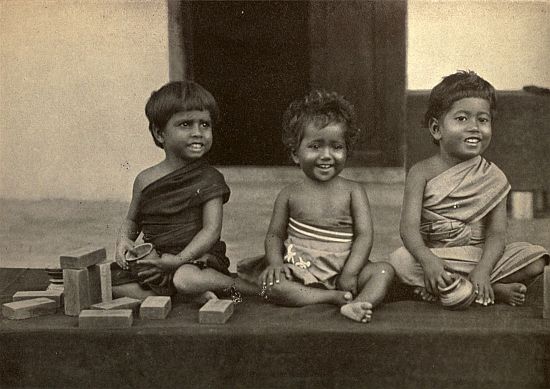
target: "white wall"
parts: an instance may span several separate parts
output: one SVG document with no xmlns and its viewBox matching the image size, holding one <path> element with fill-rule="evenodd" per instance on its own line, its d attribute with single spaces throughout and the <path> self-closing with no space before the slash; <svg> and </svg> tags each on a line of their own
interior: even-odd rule
<svg viewBox="0 0 550 389">
<path fill-rule="evenodd" d="M 453 73 L 458 69 L 472 69 L 490 82 L 498 89 L 517 90 L 526 85 L 532 84 L 550 88 L 550 1 L 500 0 L 470 1 L 446 1 L 408 0 L 408 89 L 430 89 L 441 80 L 443 76 Z"/>
<path fill-rule="evenodd" d="M 0 197 L 25 198 L 61 197 L 91 199 L 129 199 L 132 180 L 141 169 L 162 157 L 162 151 L 154 147 L 147 128 L 144 106 L 150 93 L 168 80 L 167 11 L 165 1 L 82 1 L 0 0 Z"/>
<path fill-rule="evenodd" d="M 136 174 L 162 157 L 162 151 L 154 146 L 147 129 L 147 122 L 143 112 L 145 102 L 152 91 L 168 80 L 167 10 L 165 1 L 95 0 L 0 0 L 0 197 L 23 198 L 129 199 L 132 181 Z M 550 57 L 549 2 L 487 1 L 475 3 L 471 1 L 425 1 L 411 0 L 409 6 L 409 24 L 408 85 L 410 89 L 429 89 L 444 76 L 462 67 L 478 71 L 499 89 L 519 89 L 527 83 L 550 87 Z"/>
</svg>

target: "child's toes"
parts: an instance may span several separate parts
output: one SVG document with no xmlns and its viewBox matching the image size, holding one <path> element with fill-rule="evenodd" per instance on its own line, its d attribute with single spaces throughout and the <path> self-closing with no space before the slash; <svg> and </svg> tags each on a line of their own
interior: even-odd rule
<svg viewBox="0 0 550 389">
<path fill-rule="evenodd" d="M 365 302 L 353 302 L 355 303 L 350 303 L 343 305 L 340 309 L 341 314 L 347 317 L 352 320 L 359 322 L 370 322 L 372 315 L 372 304 Z"/>
</svg>

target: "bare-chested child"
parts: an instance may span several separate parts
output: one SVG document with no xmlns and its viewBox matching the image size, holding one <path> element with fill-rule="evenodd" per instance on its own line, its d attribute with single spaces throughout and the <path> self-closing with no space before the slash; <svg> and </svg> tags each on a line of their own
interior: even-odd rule
<svg viewBox="0 0 550 389">
<path fill-rule="evenodd" d="M 338 305 L 343 315 L 358 322 L 371 321 L 372 309 L 383 300 L 394 274 L 392 267 L 386 262 L 371 263 L 368 259 L 373 243 L 373 228 L 367 196 L 362 184 L 338 176 L 344 168 L 350 149 L 357 137 L 359 131 L 354 122 L 353 106 L 340 95 L 323 91 L 314 91 L 304 98 L 293 102 L 285 113 L 283 123 L 283 141 L 295 163 L 300 166 L 305 175 L 302 181 L 285 187 L 277 197 L 265 243 L 266 257 L 241 261 L 238 267 L 239 276 L 258 283 L 268 301 L 285 306 L 301 306 L 319 303 L 328 303 Z"/>
<path fill-rule="evenodd" d="M 404 246 L 391 254 L 390 260 L 400 281 L 416 288 L 416 292 L 426 301 L 436 300 L 440 289 L 450 284 L 456 273 L 468 277 L 474 286 L 476 302 L 485 306 L 500 301 L 514 306 L 523 304 L 528 282 L 541 273 L 549 255 L 544 248 L 524 242 L 505 244 L 507 223 L 506 199 L 510 186 L 503 172 L 493 163 L 486 161 L 481 155 L 488 148 L 492 135 L 492 122 L 496 108 L 496 94 L 492 85 L 471 71 L 461 71 L 444 78 L 431 92 L 425 122 L 438 149 L 433 156 L 418 163 L 411 168 L 407 176 L 400 231 Z"/>
</svg>

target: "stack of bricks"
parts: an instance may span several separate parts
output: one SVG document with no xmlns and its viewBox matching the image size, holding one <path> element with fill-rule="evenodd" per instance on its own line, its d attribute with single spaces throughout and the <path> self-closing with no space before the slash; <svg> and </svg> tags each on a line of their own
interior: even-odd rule
<svg viewBox="0 0 550 389">
<path fill-rule="evenodd" d="M 82 310 L 88 308 L 93 304 L 112 300 L 110 263 L 105 262 L 106 258 L 106 252 L 105 248 L 91 247 L 85 247 L 80 249 L 60 256 L 60 265 L 63 270 L 63 277 L 65 300 L 65 314 L 71 316 L 78 316 Z"/>
</svg>

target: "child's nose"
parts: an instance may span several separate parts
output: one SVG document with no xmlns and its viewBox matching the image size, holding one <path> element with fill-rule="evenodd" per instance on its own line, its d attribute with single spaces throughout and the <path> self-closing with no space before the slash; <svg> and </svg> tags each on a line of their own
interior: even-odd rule
<svg viewBox="0 0 550 389">
<path fill-rule="evenodd" d="M 329 147 L 325 147 L 321 148 L 321 158 L 330 158 L 330 151 Z"/>
<path fill-rule="evenodd" d="M 193 124 L 191 133 L 193 137 L 194 136 L 199 136 L 201 135 L 200 126 L 198 123 L 194 123 L 196 124 Z"/>
</svg>

